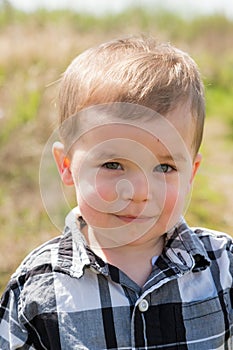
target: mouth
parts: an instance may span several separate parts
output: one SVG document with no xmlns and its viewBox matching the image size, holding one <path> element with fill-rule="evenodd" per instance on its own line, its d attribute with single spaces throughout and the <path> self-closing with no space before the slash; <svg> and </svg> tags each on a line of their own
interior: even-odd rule
<svg viewBox="0 0 233 350">
<path fill-rule="evenodd" d="M 126 223 L 132 223 L 130 222 L 137 223 L 146 223 L 152 220 L 153 219 L 154 219 L 153 217 L 141 216 L 124 215 L 115 215 L 118 219 Z"/>
</svg>

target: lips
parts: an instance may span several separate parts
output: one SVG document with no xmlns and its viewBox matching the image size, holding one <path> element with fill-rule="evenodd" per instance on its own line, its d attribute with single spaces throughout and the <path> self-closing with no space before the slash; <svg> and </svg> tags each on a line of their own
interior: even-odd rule
<svg viewBox="0 0 233 350">
<path fill-rule="evenodd" d="M 116 215 L 117 218 L 122 221 L 128 223 L 132 222 L 137 223 L 145 223 L 152 220 L 153 218 L 154 217 L 140 216 L 124 215 Z"/>
</svg>

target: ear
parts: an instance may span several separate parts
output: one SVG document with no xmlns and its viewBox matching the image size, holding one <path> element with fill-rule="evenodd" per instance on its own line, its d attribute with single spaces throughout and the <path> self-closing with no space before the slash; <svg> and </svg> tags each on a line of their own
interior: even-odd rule
<svg viewBox="0 0 233 350">
<path fill-rule="evenodd" d="M 200 166 L 202 158 L 201 154 L 198 153 L 195 158 L 193 163 L 192 172 L 190 180 L 190 185 L 191 185 L 198 170 Z"/>
<path fill-rule="evenodd" d="M 53 145 L 52 151 L 58 170 L 62 180 L 65 185 L 72 185 L 74 184 L 71 171 L 70 170 L 70 162 L 69 158 L 66 157 L 63 144 L 59 142 L 55 142 Z"/>
</svg>

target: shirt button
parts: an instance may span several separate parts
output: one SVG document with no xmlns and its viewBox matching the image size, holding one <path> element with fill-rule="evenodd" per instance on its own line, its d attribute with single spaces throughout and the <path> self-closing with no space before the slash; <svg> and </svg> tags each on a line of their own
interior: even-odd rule
<svg viewBox="0 0 233 350">
<path fill-rule="evenodd" d="M 138 307 L 141 312 L 144 312 L 148 310 L 149 306 L 149 304 L 147 300 L 143 299 L 142 299 L 139 304 Z"/>
</svg>

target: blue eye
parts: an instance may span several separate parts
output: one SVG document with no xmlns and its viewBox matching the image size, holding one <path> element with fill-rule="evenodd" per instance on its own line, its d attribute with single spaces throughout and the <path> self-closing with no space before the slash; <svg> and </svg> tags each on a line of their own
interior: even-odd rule
<svg viewBox="0 0 233 350">
<path fill-rule="evenodd" d="M 162 173 L 169 173 L 175 170 L 174 167 L 171 166 L 167 164 L 161 164 L 157 165 L 154 169 L 154 171 Z"/>
<path fill-rule="evenodd" d="M 110 170 L 123 170 L 123 168 L 120 163 L 116 162 L 107 162 L 103 164 L 102 167 Z"/>
</svg>

